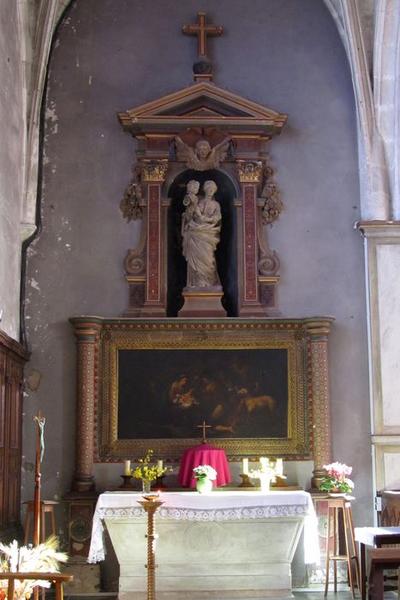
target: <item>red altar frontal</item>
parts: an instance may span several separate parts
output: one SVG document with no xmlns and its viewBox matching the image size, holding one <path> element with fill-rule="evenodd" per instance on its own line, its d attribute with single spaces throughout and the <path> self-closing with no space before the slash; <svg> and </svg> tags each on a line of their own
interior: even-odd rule
<svg viewBox="0 0 400 600">
<path fill-rule="evenodd" d="M 193 475 L 193 469 L 200 465 L 209 465 L 215 469 L 217 473 L 217 478 L 212 484 L 217 487 L 223 486 L 229 484 L 232 480 L 225 451 L 220 448 L 216 448 L 208 444 L 201 444 L 187 449 L 184 453 L 181 460 L 179 474 L 179 482 L 182 487 L 196 488 L 196 481 Z"/>
</svg>

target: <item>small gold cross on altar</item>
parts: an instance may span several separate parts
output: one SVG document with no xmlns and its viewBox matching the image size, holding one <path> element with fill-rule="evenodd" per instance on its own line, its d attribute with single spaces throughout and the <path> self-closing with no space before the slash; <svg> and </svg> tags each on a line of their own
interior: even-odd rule
<svg viewBox="0 0 400 600">
<path fill-rule="evenodd" d="M 199 57 L 203 57 L 207 56 L 207 36 L 219 36 L 223 34 L 223 27 L 206 24 L 206 12 L 198 12 L 198 23 L 194 24 L 184 25 L 182 28 L 183 33 L 189 35 L 196 35 L 198 39 L 198 53 Z"/>
<path fill-rule="evenodd" d="M 212 426 L 206 424 L 205 420 L 204 419 L 202 425 L 198 425 L 197 428 L 201 428 L 202 430 L 202 443 L 205 444 L 206 442 L 206 429 L 208 428 L 212 428 Z"/>
</svg>

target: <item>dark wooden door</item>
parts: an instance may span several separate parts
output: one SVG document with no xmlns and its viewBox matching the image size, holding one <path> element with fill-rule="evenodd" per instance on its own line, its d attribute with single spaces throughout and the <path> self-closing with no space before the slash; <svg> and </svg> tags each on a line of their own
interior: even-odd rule
<svg viewBox="0 0 400 600">
<path fill-rule="evenodd" d="M 20 496 L 21 474 L 22 436 L 22 426 L 23 370 L 27 355 L 21 345 L 0 331 L 0 529 L 4 531 L 16 527 L 20 520 Z"/>
</svg>

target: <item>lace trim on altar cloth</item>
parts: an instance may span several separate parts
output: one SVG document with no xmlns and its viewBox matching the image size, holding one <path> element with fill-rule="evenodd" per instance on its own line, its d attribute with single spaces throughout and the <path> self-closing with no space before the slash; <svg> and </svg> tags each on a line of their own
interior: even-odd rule
<svg viewBox="0 0 400 600">
<path fill-rule="evenodd" d="M 245 507 L 210 509 L 197 509 L 166 507 L 161 507 L 157 514 L 161 518 L 168 518 L 178 520 L 203 521 L 222 521 L 246 519 L 258 519 L 275 517 L 306 516 L 309 514 L 309 506 L 302 504 L 295 504 L 291 505 L 276 505 Z M 99 562 L 105 560 L 105 551 L 103 541 L 103 530 L 102 519 L 144 518 L 145 512 L 141 507 L 103 507 L 96 510 L 93 521 L 93 525 L 91 545 L 88 562 L 93 563 Z"/>
</svg>

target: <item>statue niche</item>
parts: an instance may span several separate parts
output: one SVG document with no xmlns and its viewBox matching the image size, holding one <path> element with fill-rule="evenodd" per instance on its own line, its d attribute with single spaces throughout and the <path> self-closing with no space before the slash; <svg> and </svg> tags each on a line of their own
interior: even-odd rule
<svg viewBox="0 0 400 600">
<path fill-rule="evenodd" d="M 200 295 L 214 292 L 222 294 L 221 316 L 237 316 L 237 237 L 234 201 L 237 195 L 234 185 L 228 176 L 216 169 L 200 171 L 189 169 L 177 176 L 170 187 L 168 194 L 170 201 L 168 220 L 168 283 L 167 316 L 177 316 L 184 303 L 182 293 L 198 292 Z"/>
</svg>

